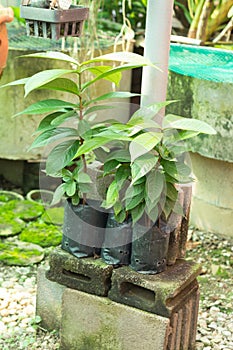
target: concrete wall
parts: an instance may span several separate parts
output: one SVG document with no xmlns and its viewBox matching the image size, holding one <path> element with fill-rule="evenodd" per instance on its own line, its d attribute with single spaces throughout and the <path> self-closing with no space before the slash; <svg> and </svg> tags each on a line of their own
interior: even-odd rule
<svg viewBox="0 0 233 350">
<path fill-rule="evenodd" d="M 190 154 L 193 171 L 198 181 L 194 185 L 193 198 L 191 212 L 191 223 L 201 229 L 223 234 L 233 236 L 233 142 L 233 84 L 219 83 L 184 76 L 170 72 L 168 88 L 168 99 L 179 100 L 178 102 L 168 106 L 167 111 L 176 114 L 205 121 L 214 127 L 217 131 L 217 135 L 201 135 L 189 141 L 189 145 L 192 151 Z"/>
</svg>

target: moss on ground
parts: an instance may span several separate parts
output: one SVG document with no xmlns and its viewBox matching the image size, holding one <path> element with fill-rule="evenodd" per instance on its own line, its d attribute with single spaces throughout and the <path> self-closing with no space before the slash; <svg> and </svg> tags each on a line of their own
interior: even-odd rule
<svg viewBox="0 0 233 350">
<path fill-rule="evenodd" d="M 18 234 L 22 231 L 25 226 L 25 222 L 20 219 L 16 217 L 12 211 L 8 210 L 5 211 L 3 210 L 2 209 L 4 206 L 2 206 L 0 211 L 0 236 L 3 237 L 13 236 Z"/>
<path fill-rule="evenodd" d="M 41 218 L 43 221 L 49 224 L 59 225 L 60 227 L 63 223 L 64 217 L 64 208 L 62 207 L 57 207 L 53 208 L 50 208 L 45 211 Z"/>
<path fill-rule="evenodd" d="M 43 205 L 26 200 L 22 201 L 12 200 L 1 207 L 1 210 L 10 210 L 17 216 L 22 219 L 26 221 L 29 221 L 34 220 L 42 215 L 44 211 L 44 209 Z"/>
<path fill-rule="evenodd" d="M 25 266 L 30 265 L 36 263 L 38 263 L 43 260 L 44 256 L 44 254 L 43 250 L 40 246 L 36 246 L 35 244 L 20 242 L 9 242 L 5 241 L 0 243 L 0 261 L 4 262 L 4 264 L 9 265 L 14 265 Z"/>
<path fill-rule="evenodd" d="M 56 226 L 47 224 L 42 222 L 31 222 L 33 223 L 29 223 L 19 236 L 19 240 L 26 242 L 32 242 L 32 243 L 40 245 L 41 247 L 45 247 L 56 246 L 60 244 L 62 239 L 62 232 Z"/>
</svg>

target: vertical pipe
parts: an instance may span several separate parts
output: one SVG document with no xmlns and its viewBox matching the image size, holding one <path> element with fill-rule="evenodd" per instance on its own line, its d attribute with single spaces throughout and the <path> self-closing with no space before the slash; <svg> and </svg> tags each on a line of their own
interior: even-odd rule
<svg viewBox="0 0 233 350">
<path fill-rule="evenodd" d="M 153 103 L 165 101 L 166 99 L 167 86 L 169 53 L 170 47 L 170 39 L 172 23 L 173 7 L 173 0 L 148 0 L 147 11 L 145 41 L 144 56 L 158 66 L 162 71 L 157 70 L 152 67 L 144 67 L 143 69 L 141 93 L 142 93 L 141 102 L 141 106 L 146 106 Z"/>
</svg>

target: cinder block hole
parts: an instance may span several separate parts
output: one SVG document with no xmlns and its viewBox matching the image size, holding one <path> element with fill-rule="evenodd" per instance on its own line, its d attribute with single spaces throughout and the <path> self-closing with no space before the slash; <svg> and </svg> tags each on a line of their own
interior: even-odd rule
<svg viewBox="0 0 233 350">
<path fill-rule="evenodd" d="M 81 281 L 82 282 L 90 282 L 91 280 L 91 278 L 83 274 L 72 272 L 65 269 L 63 269 L 62 272 L 63 275 L 74 278 Z"/>
<path fill-rule="evenodd" d="M 155 299 L 155 292 L 151 291 L 147 289 L 133 284 L 134 283 L 126 282 L 122 282 L 120 286 L 120 291 L 122 295 L 132 297 L 136 297 L 140 299 L 148 301 L 152 303 L 154 303 Z"/>
</svg>

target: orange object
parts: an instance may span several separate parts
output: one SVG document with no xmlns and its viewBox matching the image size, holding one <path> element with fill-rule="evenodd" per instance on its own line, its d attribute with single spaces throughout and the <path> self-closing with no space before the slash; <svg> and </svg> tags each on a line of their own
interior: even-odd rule
<svg viewBox="0 0 233 350">
<path fill-rule="evenodd" d="M 8 37 L 7 32 L 6 25 L 7 24 L 4 23 L 0 24 L 0 77 L 2 74 L 2 72 L 6 65 L 7 58 L 8 52 Z"/>
<path fill-rule="evenodd" d="M 12 21 L 14 17 L 13 12 L 11 8 L 0 8 L 0 78 L 3 70 L 6 65 L 8 52 L 8 38 L 6 24 L 4 23 L 9 22 L 11 22 Z"/>
</svg>

